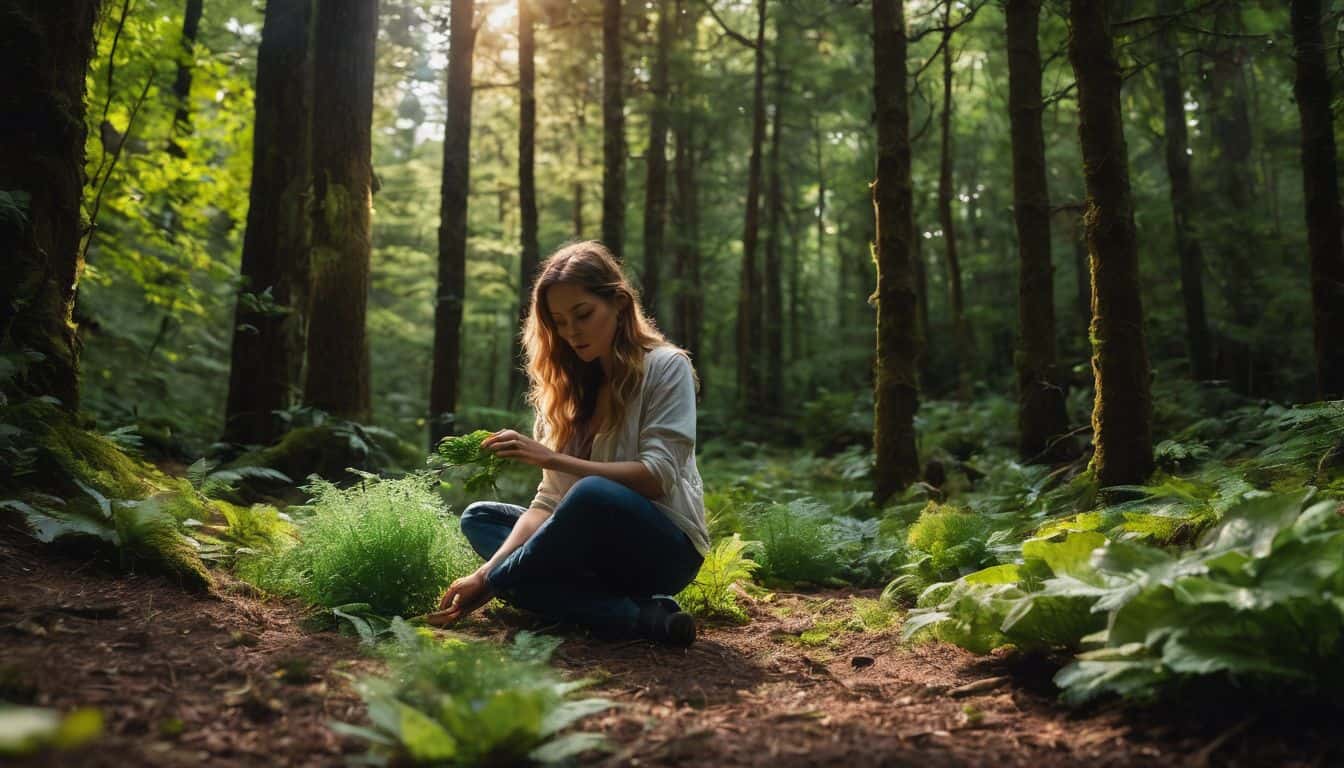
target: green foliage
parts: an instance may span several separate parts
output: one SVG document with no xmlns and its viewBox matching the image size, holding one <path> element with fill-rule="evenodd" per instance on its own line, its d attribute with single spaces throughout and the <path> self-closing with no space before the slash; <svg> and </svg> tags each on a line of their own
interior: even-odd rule
<svg viewBox="0 0 1344 768">
<path fill-rule="evenodd" d="M 306 489 L 312 496 L 310 516 L 299 521 L 299 541 L 294 546 L 273 548 L 239 561 L 239 574 L 266 590 L 298 596 L 312 605 L 328 608 L 366 602 L 377 615 L 417 615 L 431 609 L 447 583 L 472 571 L 476 557 L 432 489 L 433 480 L 421 472 L 398 479 L 380 479 L 370 476 L 347 490 L 317 478 Z"/>
<path fill-rule="evenodd" d="M 732 588 L 748 582 L 760 565 L 746 556 L 748 550 L 757 543 L 743 540 L 737 533 L 729 537 L 718 540 L 705 558 L 695 580 L 677 595 L 676 599 L 683 609 L 703 618 L 723 618 L 745 624 L 749 619 L 744 610 L 738 605 L 736 595 Z"/>
<path fill-rule="evenodd" d="M 389 669 L 388 677 L 362 680 L 358 687 L 367 706 L 372 728 L 332 722 L 332 729 L 370 741 L 370 758 L 379 764 L 406 761 L 416 764 L 464 766 L 516 764 L 526 760 L 548 763 L 561 761 L 602 745 L 601 737 L 590 733 L 559 733 L 585 717 L 612 707 L 613 703 L 599 698 L 573 699 L 569 695 L 588 683 L 561 681 L 546 663 L 560 640 L 521 631 L 508 649 L 489 643 L 436 639 L 429 630 L 416 630 L 397 618 L 390 626 L 395 640 L 384 647 Z"/>
<path fill-rule="evenodd" d="M 839 540 L 824 519 L 826 510 L 809 499 L 801 499 L 785 505 L 775 505 L 753 520 L 749 527 L 751 538 L 762 542 L 759 554 L 760 572 L 766 579 L 785 582 L 823 584 L 834 583 L 842 573 L 843 563 L 837 555 Z"/>
<path fill-rule="evenodd" d="M 981 565 L 987 556 L 986 540 L 989 529 L 988 521 L 981 516 L 950 506 L 939 505 L 931 501 L 909 530 L 906 543 L 910 550 L 928 556 L 928 568 L 937 577 Z"/>
<path fill-rule="evenodd" d="M 464 480 L 464 489 L 471 493 L 495 488 L 498 476 L 507 460 L 489 451 L 482 450 L 481 443 L 491 435 L 490 431 L 481 429 L 462 436 L 444 437 L 437 446 L 437 454 L 445 466 L 452 467 L 473 466 L 477 469 Z"/>
<path fill-rule="evenodd" d="M 81 708 L 64 715 L 54 709 L 11 706 L 0 704 L 0 757 L 20 757 L 34 754 L 44 749 L 66 750 L 78 747 L 99 737 L 103 727 L 103 716 L 99 710 L 92 708 Z"/>
</svg>

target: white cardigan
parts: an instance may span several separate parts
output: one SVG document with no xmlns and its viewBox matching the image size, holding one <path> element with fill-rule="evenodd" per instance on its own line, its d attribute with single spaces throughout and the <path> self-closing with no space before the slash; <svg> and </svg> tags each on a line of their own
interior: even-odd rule
<svg viewBox="0 0 1344 768">
<path fill-rule="evenodd" d="M 615 427 L 598 433 L 593 440 L 590 460 L 603 462 L 640 461 L 658 481 L 663 493 L 651 500 L 684 533 L 702 556 L 708 553 L 710 545 L 703 504 L 703 484 L 695 461 L 696 415 L 694 375 L 690 361 L 684 352 L 675 346 L 667 345 L 654 348 L 645 355 L 643 383 L 640 390 L 626 406 L 626 416 Z M 542 478 L 531 506 L 551 512 L 578 479 L 575 475 L 543 468 Z M 638 419 L 627 418 L 638 413 Z"/>
</svg>

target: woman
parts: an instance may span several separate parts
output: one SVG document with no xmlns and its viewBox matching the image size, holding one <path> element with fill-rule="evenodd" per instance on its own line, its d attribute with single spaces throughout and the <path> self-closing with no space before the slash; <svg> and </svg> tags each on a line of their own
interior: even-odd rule
<svg viewBox="0 0 1344 768">
<path fill-rule="evenodd" d="M 595 240 L 564 246 L 545 262 L 536 281 L 523 334 L 531 386 L 528 399 L 537 414 L 533 439 L 509 429 L 493 433 L 481 446 L 488 451 L 543 468 L 541 482 L 529 508 L 494 502 L 474 502 L 461 515 L 462 531 L 486 564 L 449 587 L 430 623 L 451 624 L 496 596 L 553 620 L 583 624 L 608 637 L 638 636 L 688 646 L 695 638 L 695 622 L 670 598 L 693 580 L 709 547 L 701 481 L 695 462 L 695 373 L 685 352 L 669 343 L 644 315 L 635 293 L 609 251 Z"/>
</svg>

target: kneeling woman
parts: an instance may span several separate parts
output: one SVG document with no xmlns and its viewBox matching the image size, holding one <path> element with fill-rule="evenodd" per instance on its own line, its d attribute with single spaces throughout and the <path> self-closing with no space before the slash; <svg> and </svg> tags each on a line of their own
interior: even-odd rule
<svg viewBox="0 0 1344 768">
<path fill-rule="evenodd" d="M 607 637 L 639 636 L 683 646 L 695 640 L 695 623 L 670 597 L 692 582 L 709 547 L 701 481 L 694 458 L 696 377 L 686 352 L 670 344 L 645 316 L 635 294 L 609 250 L 592 240 L 563 247 L 545 262 L 536 281 L 523 334 L 531 386 L 528 398 L 537 415 L 533 438 L 505 429 L 484 440 L 483 449 L 543 468 L 541 482 L 529 508 L 494 502 L 474 502 L 461 515 L 462 532 L 487 563 L 449 587 L 431 623 L 452 623 L 497 595 L 514 605 L 554 620 L 582 624 Z"/>
</svg>

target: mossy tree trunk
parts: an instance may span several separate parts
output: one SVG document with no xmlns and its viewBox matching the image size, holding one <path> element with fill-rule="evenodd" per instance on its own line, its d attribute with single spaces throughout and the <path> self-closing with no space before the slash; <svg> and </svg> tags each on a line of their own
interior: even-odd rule
<svg viewBox="0 0 1344 768">
<path fill-rule="evenodd" d="M 652 103 L 649 119 L 649 144 L 646 150 L 646 191 L 643 236 L 643 269 L 641 277 L 641 288 L 643 307 L 650 316 L 657 319 L 660 296 L 660 273 L 664 256 L 667 209 L 667 138 L 669 127 L 669 76 L 672 20 L 671 15 L 674 11 L 671 0 L 659 0 L 656 27 L 656 39 L 651 86 Z"/>
<path fill-rule="evenodd" d="M 1041 62 L 1038 39 L 1040 0 L 1009 0 L 1006 7 L 1006 32 L 1009 74 L 1009 104 L 1012 145 L 1014 216 L 1018 238 L 1019 264 L 1019 353 L 1016 360 L 1018 391 L 1018 451 L 1023 460 L 1048 461 L 1062 458 L 1066 446 L 1055 438 L 1068 432 L 1064 392 L 1058 381 L 1053 294 L 1053 267 L 1051 261 L 1050 216 L 1042 123 Z"/>
<path fill-rule="evenodd" d="M 83 270 L 80 200 L 84 183 L 85 133 L 85 76 L 93 45 L 93 31 L 99 8 L 98 0 L 13 0 L 0 9 L 0 116 L 0 193 L 25 212 L 21 217 L 0 218 L 0 254 L 6 273 L 0 284 L 0 351 L 30 351 L 39 355 L 18 378 L 0 383 L 2 398 L 42 395 L 55 396 L 70 412 L 79 409 L 79 346 L 72 314 L 77 285 Z"/>
<path fill-rule="evenodd" d="M 362 421 L 370 417 L 370 363 L 365 324 L 370 275 L 370 224 L 372 195 L 371 130 L 378 0 L 350 0 L 316 4 L 314 42 L 314 93 L 311 143 L 313 180 L 311 270 L 312 288 L 303 402 L 337 416 Z"/>
<path fill-rule="evenodd" d="M 877 135 L 877 175 L 872 190 L 876 221 L 875 256 L 877 267 L 877 335 L 875 372 L 874 477 L 874 502 L 881 504 L 916 480 L 919 474 L 913 419 L 918 405 L 916 371 L 917 345 L 917 301 L 911 265 L 913 246 L 913 205 L 908 102 L 905 67 L 907 46 L 903 0 L 873 0 L 875 88 Z"/>
<path fill-rule="evenodd" d="M 429 434 L 431 447 L 454 430 L 454 417 L 460 385 L 461 334 L 464 305 L 472 92 L 473 53 L 477 30 L 473 0 L 452 0 L 450 16 L 450 47 L 447 80 L 447 121 L 444 140 L 441 198 L 441 217 L 438 235 L 438 282 L 435 305 L 433 363 L 430 392 Z"/>
<path fill-rule="evenodd" d="M 269 445 L 279 437 L 281 426 L 272 412 L 289 407 L 292 392 L 301 380 L 307 316 L 309 224 L 305 191 L 310 180 L 309 139 L 312 82 L 308 42 L 312 9 L 312 0 L 269 0 L 257 59 L 252 183 L 240 270 L 244 283 L 235 306 L 233 340 L 223 440 L 235 443 Z M 261 300 L 269 290 L 271 302 Z"/>
<path fill-rule="evenodd" d="M 623 258 L 623 250 L 625 226 L 625 163 L 626 157 L 623 84 L 624 70 L 621 33 L 622 29 L 622 0 L 603 0 L 602 22 L 603 34 L 603 156 L 602 241 L 620 262 Z"/>
<path fill-rule="evenodd" d="M 539 262 L 538 221 L 535 180 L 535 140 L 536 118 L 535 75 L 535 25 L 531 0 L 518 0 L 518 6 L 520 122 L 519 129 L 519 190 L 521 235 L 518 319 L 520 328 L 530 309 L 531 292 Z M 513 359 L 509 380 L 508 407 L 513 408 L 520 404 L 518 400 L 526 385 L 525 370 L 525 352 L 516 334 L 511 334 Z"/>
<path fill-rule="evenodd" d="M 767 0 L 757 0 L 757 33 L 755 39 L 755 62 L 752 135 L 749 159 L 742 256 L 737 310 L 736 337 L 738 403 L 743 409 L 762 400 L 760 357 L 762 337 L 761 275 L 757 265 L 756 251 L 759 234 L 760 193 L 762 172 L 762 153 L 765 136 L 764 74 L 765 70 L 765 30 L 767 14 Z"/>
<path fill-rule="evenodd" d="M 1322 29 L 1322 5 L 1320 0 L 1292 0 L 1291 14 L 1296 72 L 1294 91 L 1300 115 L 1304 194 L 1311 274 L 1311 287 L 1317 379 L 1320 396 L 1325 399 L 1344 399 L 1344 241 L 1335 139 L 1333 132 L 1332 97 Z"/>
<path fill-rule="evenodd" d="M 953 356 L 956 362 L 958 381 L 958 398 L 969 401 L 971 394 L 970 370 L 973 364 L 971 336 L 965 314 L 964 299 L 957 239 L 952 204 L 954 193 L 953 175 L 951 114 L 953 109 L 952 92 L 953 82 L 951 40 L 953 32 L 951 14 L 952 2 L 944 5 L 944 29 L 942 43 L 943 75 L 943 98 L 940 119 L 941 148 L 939 181 L 937 190 L 939 221 L 942 232 L 949 293 L 949 304 L 957 353 Z"/>
<path fill-rule="evenodd" d="M 1203 290 L 1203 255 L 1201 245 L 1193 229 L 1194 213 L 1194 187 L 1188 150 L 1188 133 L 1184 107 L 1185 99 L 1181 73 L 1181 53 L 1173 38 L 1169 24 L 1159 37 L 1160 51 L 1159 76 L 1164 108 L 1165 156 L 1170 183 L 1175 237 L 1180 266 L 1181 285 L 1186 323 L 1187 350 L 1192 378 L 1199 381 L 1213 378 L 1212 359 Z M 1183 4 L 1178 0 L 1165 0 L 1162 9 L 1165 13 L 1177 13 Z"/>
<path fill-rule="evenodd" d="M 781 174 L 784 102 L 786 95 L 785 81 L 786 75 L 782 62 L 786 24 L 781 13 L 777 14 L 773 74 L 773 111 L 771 116 L 769 168 L 766 189 L 766 235 L 762 292 L 765 357 L 762 404 L 768 413 L 779 413 L 783 399 L 783 310 L 784 304 L 781 257 L 781 218 L 783 211 L 783 187 Z"/>
<path fill-rule="evenodd" d="M 1144 483 L 1152 470 L 1150 371 L 1144 334 L 1133 205 L 1121 111 L 1121 80 L 1108 17 L 1112 3 L 1099 0 L 1070 0 L 1071 31 L 1069 53 L 1077 83 L 1083 168 L 1087 196 L 1085 222 L 1091 269 L 1091 336 L 1095 397 L 1092 419 L 1094 447 L 1091 469 L 1102 486 Z"/>
<path fill-rule="evenodd" d="M 673 307 L 673 338 L 691 354 L 693 360 L 700 361 L 703 306 L 698 229 L 699 225 L 695 146 L 693 89 L 690 79 L 694 71 L 690 59 L 694 54 L 694 44 L 689 44 L 676 60 L 678 64 L 673 93 L 675 100 L 671 121 L 674 147 L 673 188 L 670 211 L 674 300 Z M 701 11 L 686 8 L 683 0 L 677 0 L 676 9 L 679 41 L 692 41 Z M 706 365 L 700 365 L 699 370 L 702 397 L 706 389 Z"/>
</svg>

